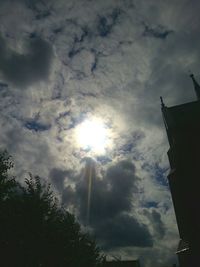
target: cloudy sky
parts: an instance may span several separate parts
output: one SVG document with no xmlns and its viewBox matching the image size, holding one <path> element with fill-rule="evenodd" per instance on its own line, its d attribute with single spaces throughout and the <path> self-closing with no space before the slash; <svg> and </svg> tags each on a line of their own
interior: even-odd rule
<svg viewBox="0 0 200 267">
<path fill-rule="evenodd" d="M 95 235 L 99 245 L 112 258 L 131 259 L 140 258 L 141 263 L 146 267 L 161 266 L 174 263 L 176 259 L 174 252 L 178 242 L 178 233 L 170 195 L 166 178 L 169 170 L 167 155 L 168 144 L 160 109 L 160 96 L 162 95 L 167 106 L 193 101 L 195 97 L 191 80 L 188 75 L 189 71 L 193 72 L 199 80 L 200 60 L 199 14 L 200 2 L 193 0 L 172 0 L 166 1 L 152 0 L 16 0 L 0 0 L 0 7 L 0 141 L 0 149 L 6 148 L 13 157 L 18 178 L 23 180 L 28 171 L 41 176 L 49 181 L 63 205 L 75 214 L 83 226 Z M 105 142 L 101 144 L 102 151 L 89 144 L 80 143 L 81 129 L 92 122 L 97 122 L 103 130 Z M 89 134 L 89 140 L 98 134 L 91 131 L 84 134 L 84 140 Z"/>
</svg>

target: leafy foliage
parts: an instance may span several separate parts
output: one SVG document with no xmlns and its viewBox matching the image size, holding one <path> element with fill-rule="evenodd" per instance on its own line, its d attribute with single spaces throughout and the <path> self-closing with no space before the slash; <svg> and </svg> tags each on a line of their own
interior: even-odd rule
<svg viewBox="0 0 200 267">
<path fill-rule="evenodd" d="M 8 194 L 11 193 L 12 190 L 16 183 L 15 179 L 13 178 L 8 178 L 8 171 L 13 167 L 13 163 L 10 156 L 8 155 L 7 151 L 2 151 L 4 152 L 0 153 L 0 200 L 1 200 L 7 197 Z"/>
<path fill-rule="evenodd" d="M 0 190 L 1 195 L 0 200 L 0 248 L 1 254 L 0 265 L 4 267 L 62 267 L 66 266 L 75 267 L 91 267 L 100 266 L 103 261 L 103 257 L 100 253 L 94 240 L 87 234 L 82 232 L 80 226 L 75 220 L 74 216 L 59 206 L 48 184 L 42 183 L 40 177 L 30 175 L 25 181 L 25 187 L 16 182 L 14 178 L 9 179 L 8 171 L 13 165 L 11 159 L 6 152 L 0 155 Z"/>
</svg>

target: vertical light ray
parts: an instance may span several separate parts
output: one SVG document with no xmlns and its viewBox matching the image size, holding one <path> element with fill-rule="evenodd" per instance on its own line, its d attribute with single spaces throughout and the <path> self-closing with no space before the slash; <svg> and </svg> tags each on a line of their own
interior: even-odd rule
<svg viewBox="0 0 200 267">
<path fill-rule="evenodd" d="M 89 168 L 88 177 L 88 191 L 87 206 L 87 215 L 86 220 L 87 218 L 87 222 L 89 225 L 90 215 L 91 199 L 92 182 L 92 164 L 90 163 L 88 167 Z"/>
</svg>

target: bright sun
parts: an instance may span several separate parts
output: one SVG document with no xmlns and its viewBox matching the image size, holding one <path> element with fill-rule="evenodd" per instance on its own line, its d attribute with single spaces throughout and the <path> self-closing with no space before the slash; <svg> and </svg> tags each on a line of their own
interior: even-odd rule
<svg viewBox="0 0 200 267">
<path fill-rule="evenodd" d="M 101 154 L 105 153 L 105 150 L 108 144 L 108 131 L 105 126 L 102 120 L 95 118 L 94 119 L 90 119 L 86 120 L 80 124 L 77 128 L 76 134 L 77 140 L 79 146 L 84 149 L 88 149 L 97 154 Z"/>
</svg>

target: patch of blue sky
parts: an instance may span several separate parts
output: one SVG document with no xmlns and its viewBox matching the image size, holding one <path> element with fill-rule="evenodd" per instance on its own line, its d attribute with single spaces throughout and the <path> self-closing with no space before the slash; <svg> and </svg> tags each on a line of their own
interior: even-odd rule
<svg viewBox="0 0 200 267">
<path fill-rule="evenodd" d="M 158 207 L 158 203 L 154 201 L 149 201 L 145 203 L 144 206 L 144 207 L 149 208 L 157 208 Z"/>
<path fill-rule="evenodd" d="M 112 159 L 106 156 L 97 156 L 96 159 L 97 161 L 104 165 L 105 164 L 106 164 L 112 161 Z"/>
<path fill-rule="evenodd" d="M 156 179 L 161 185 L 166 186 L 168 187 L 168 183 L 167 179 L 168 169 L 170 168 L 162 168 L 157 164 L 155 164 L 154 169 L 155 173 L 155 177 Z"/>
<path fill-rule="evenodd" d="M 36 132 L 40 132 L 49 130 L 51 127 L 51 125 L 50 124 L 46 124 L 39 122 L 36 120 L 28 120 L 30 121 L 26 121 L 24 124 L 25 127 L 29 130 L 35 131 Z"/>
</svg>

